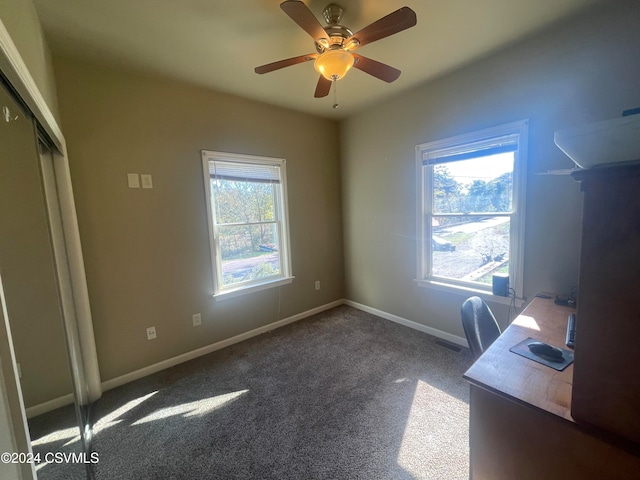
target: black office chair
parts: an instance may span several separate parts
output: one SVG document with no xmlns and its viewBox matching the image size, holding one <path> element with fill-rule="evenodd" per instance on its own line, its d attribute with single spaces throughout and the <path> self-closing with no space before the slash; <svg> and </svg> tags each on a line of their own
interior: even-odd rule
<svg viewBox="0 0 640 480">
<path fill-rule="evenodd" d="M 463 328 L 471 350 L 476 359 L 499 337 L 501 333 L 500 328 L 493 314 L 486 303 L 479 297 L 475 296 L 467 299 L 463 304 L 461 310 L 461 316 Z"/>
</svg>

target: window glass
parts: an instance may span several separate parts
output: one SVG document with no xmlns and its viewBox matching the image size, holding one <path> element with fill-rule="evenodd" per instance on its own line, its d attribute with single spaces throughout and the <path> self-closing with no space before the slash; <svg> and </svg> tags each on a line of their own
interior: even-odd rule
<svg viewBox="0 0 640 480">
<path fill-rule="evenodd" d="M 421 233 L 418 260 L 418 281 L 434 281 L 456 287 L 469 287 L 487 291 L 491 289 L 493 275 L 497 273 L 509 273 L 511 286 L 521 292 L 522 274 L 525 151 L 526 139 L 526 122 L 515 123 L 417 146 L 421 199 L 418 214 L 418 228 Z"/>
<path fill-rule="evenodd" d="M 289 257 L 284 160 L 204 151 L 203 155 L 207 189 L 209 194 L 208 206 L 214 276 L 215 294 L 248 289 L 291 276 Z"/>
<path fill-rule="evenodd" d="M 510 229 L 510 217 L 478 217 L 461 216 L 459 217 L 433 217 L 434 225 L 431 244 L 432 266 L 432 272 L 433 276 L 460 280 L 466 282 L 475 282 L 488 285 L 492 285 L 492 273 L 509 273 Z"/>
<path fill-rule="evenodd" d="M 513 177 L 514 155 L 512 152 L 490 156 L 434 165 L 433 180 L 433 213 L 502 212 L 511 212 L 513 203 Z"/>
</svg>

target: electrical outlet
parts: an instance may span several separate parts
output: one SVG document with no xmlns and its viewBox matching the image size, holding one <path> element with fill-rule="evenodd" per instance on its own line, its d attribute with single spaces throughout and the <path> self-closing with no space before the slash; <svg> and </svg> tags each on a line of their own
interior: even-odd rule
<svg viewBox="0 0 640 480">
<path fill-rule="evenodd" d="M 141 174 L 140 176 L 143 190 L 144 189 L 149 189 L 153 188 L 152 175 L 150 174 Z"/>
<path fill-rule="evenodd" d="M 320 290 L 321 286 L 320 288 L 320 282 L 321 281 L 317 280 L 315 282 L 315 290 Z"/>
<path fill-rule="evenodd" d="M 155 326 L 153 326 L 147 328 L 147 336 L 148 340 L 152 340 L 156 338 L 156 331 Z"/>
<path fill-rule="evenodd" d="M 198 313 L 193 315 L 192 316 L 193 326 L 200 326 L 202 322 L 201 315 L 202 314 Z"/>
</svg>

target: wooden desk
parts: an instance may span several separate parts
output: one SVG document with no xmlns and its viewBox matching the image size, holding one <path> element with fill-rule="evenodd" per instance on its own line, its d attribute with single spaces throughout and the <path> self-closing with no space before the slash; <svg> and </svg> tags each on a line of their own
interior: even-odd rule
<svg viewBox="0 0 640 480">
<path fill-rule="evenodd" d="M 474 479 L 567 479 L 571 478 L 590 479 L 621 479 L 640 478 L 640 458 L 607 442 L 576 423 L 570 414 L 573 371 L 573 364 L 560 372 L 509 351 L 509 348 L 529 337 L 560 347 L 564 347 L 568 315 L 574 310 L 555 305 L 552 300 L 535 298 L 496 341 L 472 366 L 464 376 L 471 384 L 470 407 L 470 477 Z"/>
</svg>

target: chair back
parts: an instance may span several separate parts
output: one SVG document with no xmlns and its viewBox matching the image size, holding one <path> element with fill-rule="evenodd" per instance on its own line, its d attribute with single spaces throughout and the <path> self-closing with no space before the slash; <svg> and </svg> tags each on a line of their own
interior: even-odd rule
<svg viewBox="0 0 640 480">
<path fill-rule="evenodd" d="M 463 304 L 461 310 L 461 316 L 463 328 L 470 348 L 476 359 L 500 336 L 500 328 L 493 314 L 487 304 L 480 298 L 476 296 L 467 299 Z"/>
</svg>

